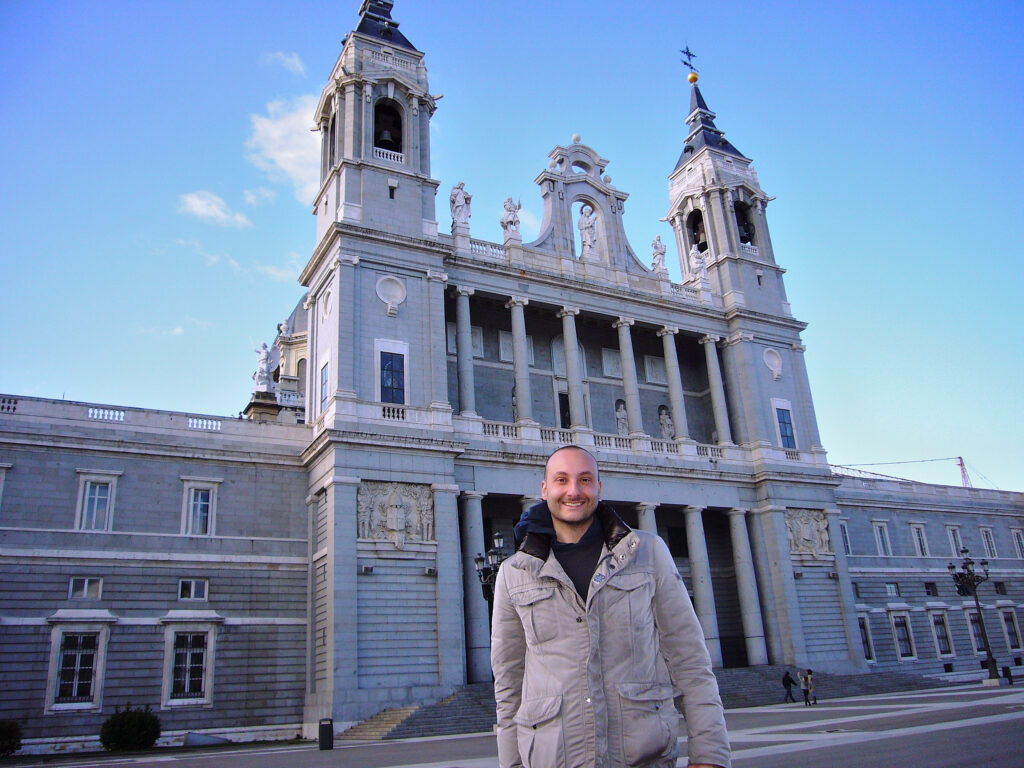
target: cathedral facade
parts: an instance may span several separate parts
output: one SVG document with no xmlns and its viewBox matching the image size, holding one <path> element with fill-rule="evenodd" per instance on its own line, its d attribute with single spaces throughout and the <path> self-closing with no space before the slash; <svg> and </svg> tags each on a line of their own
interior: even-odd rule
<svg viewBox="0 0 1024 768">
<path fill-rule="evenodd" d="M 147 704 L 159 714 L 171 742 L 193 731 L 245 740 L 314 734 L 318 719 L 332 717 L 337 730 L 386 708 L 437 700 L 464 683 L 490 680 L 488 606 L 474 558 L 512 540 L 512 525 L 537 499 L 545 458 L 560 445 L 582 445 L 600 461 L 604 497 L 629 524 L 665 537 L 691 593 L 715 667 L 783 664 L 849 674 L 905 670 L 938 675 L 980 675 L 986 641 L 1000 665 L 1020 666 L 1024 591 L 1024 497 L 1020 494 L 842 475 L 830 467 L 820 441 L 800 334 L 806 326 L 792 315 L 768 228 L 765 193 L 749 160 L 725 138 L 695 82 L 679 159 L 669 178 L 668 214 L 675 242 L 654 241 L 642 260 L 625 238 L 625 198 L 605 172 L 609 162 L 576 135 L 538 160 L 543 219 L 537 240 L 523 243 L 514 201 L 506 201 L 500 244 L 474 239 L 470 227 L 472 180 L 443 186 L 431 176 L 430 121 L 436 108 L 422 54 L 400 30 L 387 0 L 365 0 L 313 115 L 322 137 L 321 186 L 314 203 L 318 244 L 298 278 L 308 292 L 261 358 L 245 420 L 4 395 L 0 402 L 0 654 L 9 682 L 0 718 L 20 720 L 30 747 L 54 750 L 95 742 L 101 721 L 118 706 Z M 992 580 L 979 588 L 981 618 L 973 598 L 958 594 L 946 566 L 965 548 L 988 561 Z M 438 230 L 437 198 L 449 206 L 451 233 Z M 682 281 L 671 280 L 664 259 L 678 257 Z"/>
</svg>

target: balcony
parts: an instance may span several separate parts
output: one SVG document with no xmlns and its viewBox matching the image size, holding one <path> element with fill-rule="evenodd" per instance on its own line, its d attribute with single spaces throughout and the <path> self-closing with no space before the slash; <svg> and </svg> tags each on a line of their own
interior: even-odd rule
<svg viewBox="0 0 1024 768">
<path fill-rule="evenodd" d="M 403 153 L 389 150 L 378 147 L 373 147 L 373 158 L 399 164 L 405 164 L 405 158 Z"/>
</svg>

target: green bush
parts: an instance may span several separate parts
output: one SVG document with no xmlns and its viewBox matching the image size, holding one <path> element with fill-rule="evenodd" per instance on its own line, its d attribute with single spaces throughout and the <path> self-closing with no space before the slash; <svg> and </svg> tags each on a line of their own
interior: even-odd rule
<svg viewBox="0 0 1024 768">
<path fill-rule="evenodd" d="M 22 736 L 20 724 L 12 720 L 2 720 L 0 723 L 0 757 L 6 757 L 12 755 L 20 749 Z"/>
<path fill-rule="evenodd" d="M 106 750 L 138 750 L 147 749 L 152 746 L 160 736 L 161 729 L 159 717 L 150 711 L 149 707 L 133 709 L 130 704 L 123 710 L 116 708 L 114 714 L 107 718 L 101 726 L 100 741 Z"/>
</svg>

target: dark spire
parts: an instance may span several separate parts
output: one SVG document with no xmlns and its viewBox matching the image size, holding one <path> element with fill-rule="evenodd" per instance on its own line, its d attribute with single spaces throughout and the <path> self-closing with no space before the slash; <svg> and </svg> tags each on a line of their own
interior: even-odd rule
<svg viewBox="0 0 1024 768">
<path fill-rule="evenodd" d="M 387 43 L 413 50 L 417 50 L 414 46 L 398 29 L 399 23 L 391 19 L 391 11 L 394 4 L 393 0 L 364 0 L 360 9 L 360 21 L 356 29 L 357 33 L 382 40 Z"/>
<path fill-rule="evenodd" d="M 683 151 L 676 166 L 676 170 L 690 159 L 693 155 L 704 147 L 747 160 L 729 141 L 724 138 L 724 133 L 715 126 L 714 119 L 716 115 L 708 107 L 696 83 L 696 73 L 691 73 L 691 88 L 690 113 L 686 120 L 689 130 Z"/>
</svg>

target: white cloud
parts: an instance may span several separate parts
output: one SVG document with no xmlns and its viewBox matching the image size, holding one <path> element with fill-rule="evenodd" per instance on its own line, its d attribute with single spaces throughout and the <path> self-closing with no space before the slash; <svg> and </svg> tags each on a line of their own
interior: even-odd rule
<svg viewBox="0 0 1024 768">
<path fill-rule="evenodd" d="M 305 76 L 306 70 L 304 65 L 297 53 L 292 52 L 288 53 L 281 51 L 276 51 L 271 53 L 264 53 L 262 57 L 262 61 L 264 65 L 279 65 L 288 71 L 301 76 Z"/>
<path fill-rule="evenodd" d="M 244 190 L 243 194 L 246 204 L 253 206 L 258 206 L 270 202 L 276 197 L 276 193 L 272 190 L 265 187 L 260 187 L 250 190 Z"/>
<path fill-rule="evenodd" d="M 541 223 L 540 219 L 532 212 L 524 208 L 519 213 L 521 224 L 520 228 L 523 235 L 524 242 L 536 239 L 539 235 L 539 231 Z"/>
<path fill-rule="evenodd" d="M 267 104 L 265 115 L 250 115 L 252 131 L 246 143 L 249 154 L 248 159 L 275 179 L 286 179 L 294 185 L 296 198 L 304 204 L 310 205 L 319 189 L 319 173 L 320 157 L 319 134 L 311 129 L 317 98 L 312 95 L 303 95 L 289 102 L 277 101 Z"/>
<path fill-rule="evenodd" d="M 201 190 L 180 195 L 179 200 L 178 212 L 194 216 L 209 223 L 225 226 L 244 227 L 252 225 L 245 215 L 231 210 L 222 198 L 211 192 Z"/>
<path fill-rule="evenodd" d="M 198 241 L 177 239 L 174 243 L 180 246 L 192 250 L 204 259 L 207 266 L 213 266 L 223 261 L 228 266 L 237 273 L 242 273 L 244 270 L 237 260 L 230 256 L 224 256 L 206 251 Z"/>
<path fill-rule="evenodd" d="M 273 281 L 290 283 L 296 281 L 302 266 L 301 257 L 296 253 L 292 252 L 288 254 L 285 266 L 271 265 L 257 265 L 255 270 L 267 276 Z"/>
<path fill-rule="evenodd" d="M 165 335 L 176 336 L 180 336 L 184 335 L 184 330 L 183 326 L 179 325 L 169 331 L 165 332 Z"/>
</svg>

